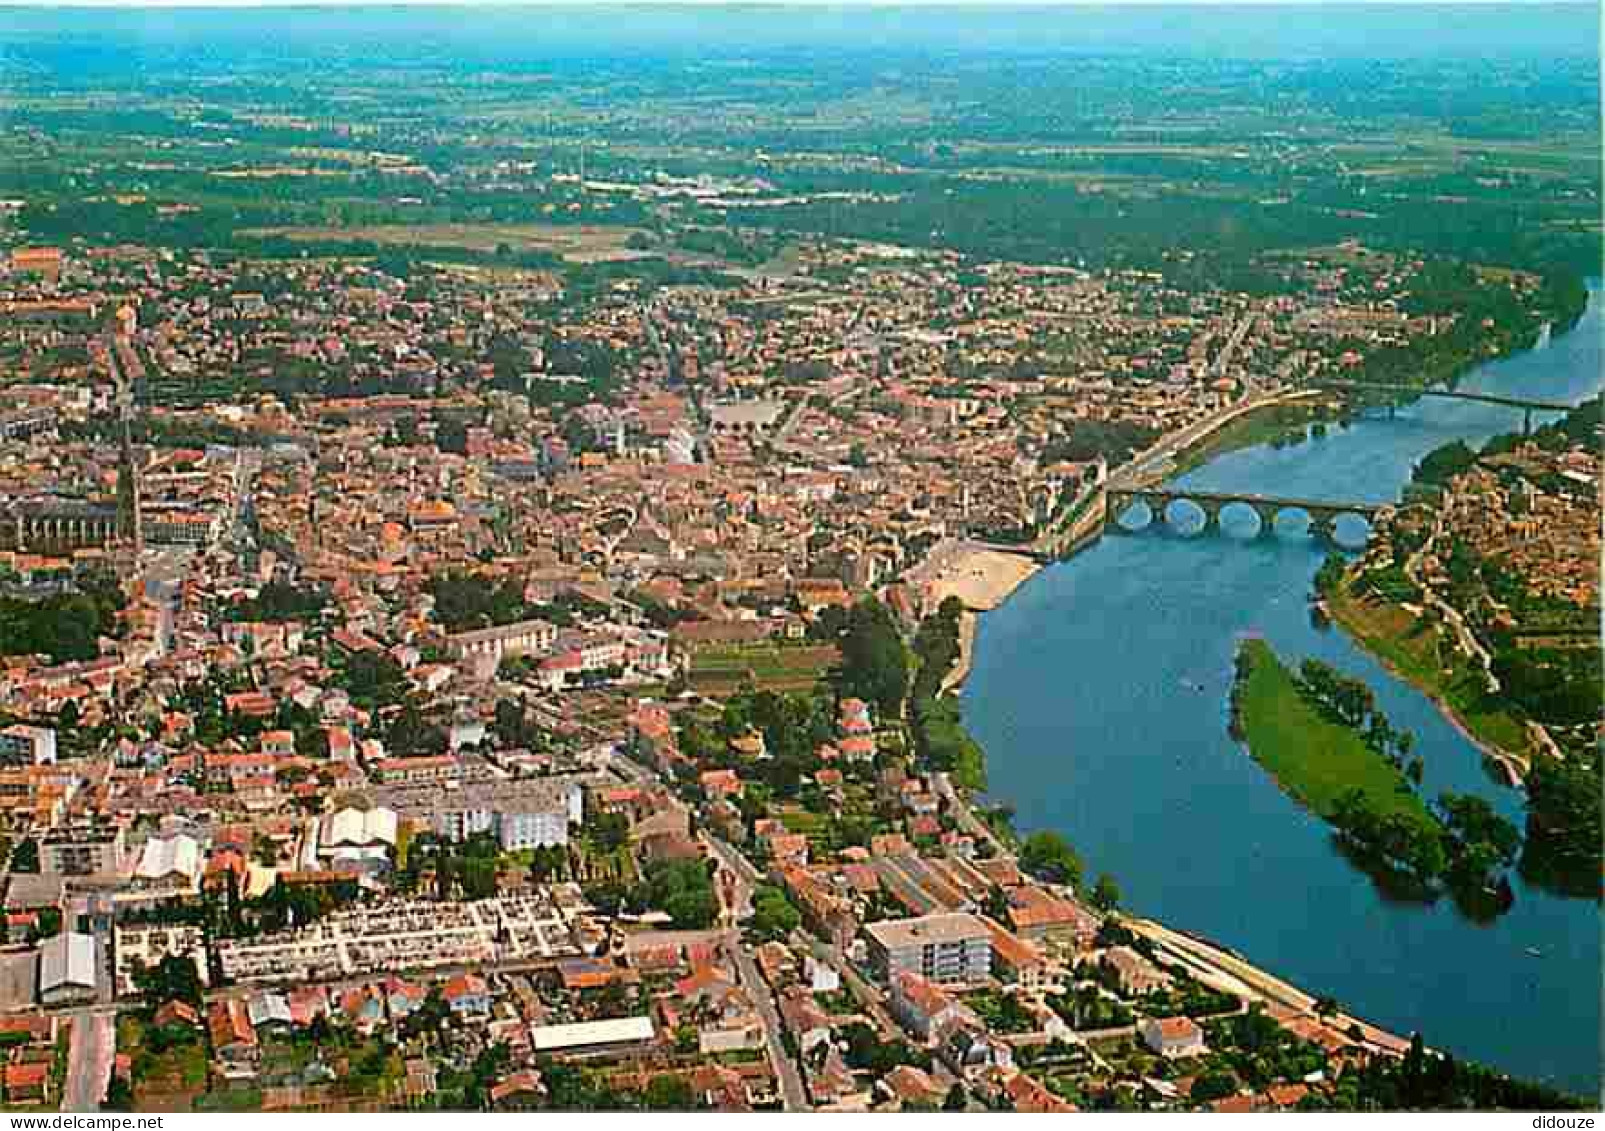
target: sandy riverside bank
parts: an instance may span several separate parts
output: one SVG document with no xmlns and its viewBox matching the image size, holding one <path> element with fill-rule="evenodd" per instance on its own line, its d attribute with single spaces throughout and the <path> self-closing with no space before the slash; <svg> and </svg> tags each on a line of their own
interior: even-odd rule
<svg viewBox="0 0 1605 1131">
<path fill-rule="evenodd" d="M 943 679 L 938 694 L 944 694 L 961 686 L 969 673 L 971 667 L 975 640 L 978 624 L 978 614 L 967 610 L 960 615 L 959 622 L 958 656 L 953 667 Z"/>
<path fill-rule="evenodd" d="M 953 668 L 942 682 L 942 693 L 957 688 L 963 683 L 971 667 L 979 613 L 992 610 L 1002 604 L 1014 590 L 1035 574 L 1040 567 L 1033 557 L 973 542 L 950 540 L 937 545 L 918 571 L 917 583 L 924 589 L 929 608 L 939 605 L 949 597 L 956 597 L 964 607 L 959 622 L 959 655 Z"/>
<path fill-rule="evenodd" d="M 925 582 L 932 604 L 937 606 L 949 596 L 957 597 L 967 610 L 982 612 L 996 608 L 1021 584 L 1035 574 L 1040 566 L 1028 555 L 966 542 L 944 545 L 940 559 L 931 563 L 934 567 Z"/>
</svg>

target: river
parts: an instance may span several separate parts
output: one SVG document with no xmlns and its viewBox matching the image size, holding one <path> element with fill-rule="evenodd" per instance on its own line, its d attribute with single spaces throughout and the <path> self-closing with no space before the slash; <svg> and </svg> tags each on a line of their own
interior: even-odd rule
<svg viewBox="0 0 1605 1131">
<path fill-rule="evenodd" d="M 1393 902 L 1336 852 L 1325 824 L 1295 805 L 1225 732 L 1235 642 L 1244 634 L 1262 634 L 1287 660 L 1316 656 L 1370 683 L 1390 720 L 1415 732 L 1426 769 L 1422 795 L 1476 791 L 1520 824 L 1524 796 L 1490 780 L 1478 752 L 1423 695 L 1390 675 L 1339 630 L 1312 627 L 1306 598 L 1324 553 L 1290 519 L 1275 538 L 1253 539 L 1254 517 L 1235 507 L 1222 516 L 1222 534 L 1190 538 L 1155 526 L 1132 536 L 1106 537 L 1076 557 L 1041 571 L 980 622 L 972 670 L 963 690 L 964 721 L 987 752 L 990 795 L 1014 805 L 1020 830 L 1057 829 L 1080 851 L 1090 878 L 1105 870 L 1118 880 L 1128 909 L 1227 944 L 1256 964 L 1397 1033 L 1422 1032 L 1430 1045 L 1587 1095 L 1597 1095 L 1601 1076 L 1601 930 L 1598 904 L 1551 896 L 1516 879 L 1515 907 L 1489 925 L 1469 922 L 1445 899 L 1432 906 Z M 1197 488 L 1313 498 L 1394 502 L 1421 455 L 1458 437 L 1474 444 L 1522 426 L 1519 411 L 1428 397 L 1388 418 L 1378 413 L 1295 446 L 1258 446 L 1223 455 L 1177 480 Z M 1602 386 L 1602 290 L 1595 280 L 1580 324 L 1540 349 L 1482 364 L 1467 374 L 1460 388 L 1577 402 Z"/>
</svg>

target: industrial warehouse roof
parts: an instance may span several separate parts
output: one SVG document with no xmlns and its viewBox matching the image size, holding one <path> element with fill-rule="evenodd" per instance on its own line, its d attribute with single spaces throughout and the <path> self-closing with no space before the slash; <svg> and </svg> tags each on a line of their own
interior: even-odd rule
<svg viewBox="0 0 1605 1131">
<path fill-rule="evenodd" d="M 199 844 L 195 839 L 183 834 L 167 839 L 152 838 L 145 843 L 136 872 L 138 878 L 146 880 L 162 880 L 176 875 L 181 877 L 187 882 L 194 882 L 200 871 L 201 864 Z"/>
<path fill-rule="evenodd" d="M 94 936 L 75 932 L 64 932 L 45 941 L 40 948 L 40 992 L 45 993 L 64 986 L 78 986 L 93 988 L 97 985 Z"/>
<path fill-rule="evenodd" d="M 536 1027 L 531 1029 L 531 1040 L 536 1051 L 555 1051 L 653 1040 L 654 1034 L 651 1018 L 646 1015 L 617 1019 Z"/>
<path fill-rule="evenodd" d="M 375 808 L 365 812 L 354 808 L 347 808 L 326 817 L 321 842 L 326 846 L 371 846 L 381 844 L 394 845 L 397 837 L 397 815 L 393 810 L 386 808 Z"/>
</svg>

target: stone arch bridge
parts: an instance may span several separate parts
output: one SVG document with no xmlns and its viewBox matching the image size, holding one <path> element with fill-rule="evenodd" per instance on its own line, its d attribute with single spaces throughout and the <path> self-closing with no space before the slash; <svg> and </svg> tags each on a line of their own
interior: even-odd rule
<svg viewBox="0 0 1605 1131">
<path fill-rule="evenodd" d="M 1204 532 L 1218 530 L 1221 512 L 1229 505 L 1242 504 L 1253 510 L 1259 520 L 1261 536 L 1274 532 L 1275 519 L 1284 511 L 1301 511 L 1309 517 L 1311 534 L 1318 538 L 1333 540 L 1337 520 L 1344 515 L 1356 515 L 1372 523 L 1377 513 L 1387 508 L 1380 504 L 1326 500 L 1315 500 L 1248 493 L 1199 491 L 1183 488 L 1112 488 L 1108 490 L 1105 517 L 1105 528 L 1119 525 L 1119 516 L 1135 503 L 1142 502 L 1148 506 L 1155 522 L 1168 521 L 1168 508 L 1173 501 L 1184 500 L 1196 505 L 1205 515 Z"/>
</svg>

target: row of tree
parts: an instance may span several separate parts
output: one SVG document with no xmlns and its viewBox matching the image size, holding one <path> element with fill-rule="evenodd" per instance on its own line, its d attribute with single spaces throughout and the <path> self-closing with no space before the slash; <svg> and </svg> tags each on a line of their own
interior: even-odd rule
<svg viewBox="0 0 1605 1131">
<path fill-rule="evenodd" d="M 1307 658 L 1301 662 L 1296 683 L 1301 695 L 1326 717 L 1357 732 L 1373 751 L 1385 757 L 1417 784 L 1422 780 L 1423 766 L 1420 757 L 1411 758 L 1415 745 L 1415 735 L 1407 730 L 1395 729 L 1384 713 L 1378 708 L 1373 691 L 1364 681 L 1347 676 L 1320 660 Z"/>
</svg>

